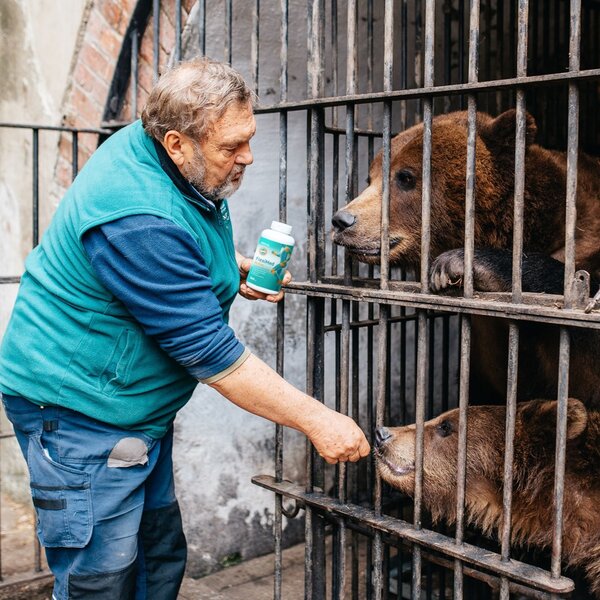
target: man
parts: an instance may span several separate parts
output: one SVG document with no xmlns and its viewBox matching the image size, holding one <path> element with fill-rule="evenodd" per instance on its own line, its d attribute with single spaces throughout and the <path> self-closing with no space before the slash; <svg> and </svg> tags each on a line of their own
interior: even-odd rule
<svg viewBox="0 0 600 600">
<path fill-rule="evenodd" d="M 227 324 L 229 308 L 238 291 L 248 298 L 278 301 L 283 295 L 267 296 L 247 288 L 244 282 L 250 261 L 235 252 L 226 198 L 236 191 L 252 158 L 249 143 L 255 131 L 252 93 L 234 69 L 206 58 L 177 66 L 161 78 L 150 95 L 141 119 L 108 139 L 89 160 L 63 199 L 39 246 L 28 257 L 16 304 L 0 351 L 0 387 L 6 412 L 28 463 L 33 501 L 38 514 L 38 533 L 55 577 L 54 599 L 175 599 L 183 576 L 186 548 L 172 478 L 172 424 L 178 410 L 188 401 L 199 379 L 244 409 L 305 433 L 327 462 L 355 461 L 369 453 L 369 446 L 360 428 L 349 418 L 331 410 L 294 388 L 242 345 Z"/>
</svg>

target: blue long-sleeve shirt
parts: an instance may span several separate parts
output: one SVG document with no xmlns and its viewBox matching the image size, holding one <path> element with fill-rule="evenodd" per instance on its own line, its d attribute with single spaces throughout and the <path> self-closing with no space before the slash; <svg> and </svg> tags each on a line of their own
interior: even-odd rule
<svg viewBox="0 0 600 600">
<path fill-rule="evenodd" d="M 210 275 L 197 245 L 187 232 L 170 221 L 151 215 L 137 215 L 116 220 L 92 229 L 85 234 L 82 240 L 91 263 L 98 277 L 108 290 L 121 300 L 148 335 L 152 336 L 163 349 L 183 366 L 196 378 L 202 381 L 214 381 L 232 370 L 246 358 L 245 349 L 232 330 L 224 321 L 220 304 L 212 291 Z"/>
<path fill-rule="evenodd" d="M 121 218 L 91 229 L 81 239 L 97 276 L 107 289 L 121 300 L 148 335 L 153 337 L 163 350 L 188 370 L 193 377 L 205 382 L 215 381 L 233 370 L 244 361 L 249 353 L 224 321 L 222 309 L 212 289 L 210 275 L 198 246 L 188 232 L 171 221 L 152 215 L 137 215 Z M 163 169 L 182 192 L 214 210 L 215 204 L 207 199 L 185 180 L 160 144 L 154 143 Z"/>
</svg>

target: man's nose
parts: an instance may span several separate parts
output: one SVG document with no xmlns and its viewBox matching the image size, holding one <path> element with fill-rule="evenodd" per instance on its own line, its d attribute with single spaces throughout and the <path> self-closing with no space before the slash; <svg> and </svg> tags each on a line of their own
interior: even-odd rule
<svg viewBox="0 0 600 600">
<path fill-rule="evenodd" d="M 356 217 L 348 211 L 340 210 L 333 215 L 332 219 L 332 223 L 334 228 L 336 232 L 340 232 L 352 226 L 356 222 Z"/>
<path fill-rule="evenodd" d="M 236 163 L 241 164 L 247 166 L 253 163 L 253 155 L 249 143 L 238 154 L 236 158 Z"/>
</svg>

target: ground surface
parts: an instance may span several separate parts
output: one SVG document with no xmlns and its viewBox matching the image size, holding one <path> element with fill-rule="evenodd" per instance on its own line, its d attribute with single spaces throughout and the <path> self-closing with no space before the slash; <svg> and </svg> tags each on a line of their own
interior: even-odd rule
<svg viewBox="0 0 600 600">
<path fill-rule="evenodd" d="M 1 514 L 0 547 L 0 559 L 2 579 L 0 583 L 0 600 L 50 600 L 52 595 L 52 582 L 50 577 L 44 575 L 24 588 L 19 582 L 23 579 L 31 577 L 35 565 L 34 522 L 33 511 L 30 505 L 18 504 L 3 494 L 0 501 Z M 268 600 L 273 598 L 273 586 L 274 558 L 272 554 L 226 568 L 212 575 L 199 579 L 185 578 L 178 600 Z M 282 597 L 288 600 L 302 600 L 304 596 L 303 580 L 304 576 L 304 546 L 300 545 L 284 551 L 284 572 Z M 18 591 L 12 582 L 19 583 Z"/>
</svg>

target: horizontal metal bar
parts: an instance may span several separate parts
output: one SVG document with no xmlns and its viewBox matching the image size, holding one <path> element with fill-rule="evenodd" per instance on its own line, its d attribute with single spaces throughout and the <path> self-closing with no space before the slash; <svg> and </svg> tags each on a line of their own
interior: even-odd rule
<svg viewBox="0 0 600 600">
<path fill-rule="evenodd" d="M 15 434 L 13 433 L 0 433 L 0 440 L 3 439 L 12 438 L 10 437 L 15 437 Z"/>
<path fill-rule="evenodd" d="M 349 325 L 351 330 L 367 327 L 372 327 L 380 325 L 380 319 L 367 319 L 365 320 L 351 321 Z M 417 313 L 404 315 L 387 318 L 387 323 L 391 324 L 398 323 L 403 323 L 415 321 L 417 318 Z M 324 332 L 341 331 L 342 327 L 341 324 L 331 324 L 324 327 Z M 430 317 L 434 319 L 448 316 L 448 313 L 435 313 Z"/>
<path fill-rule="evenodd" d="M 376 131 L 369 129 L 355 128 L 351 132 L 353 135 L 365 137 L 383 137 L 383 131 Z M 324 126 L 324 133 L 330 134 L 347 135 L 349 129 L 332 126 Z"/>
<path fill-rule="evenodd" d="M 20 276 L 0 276 L 0 284 L 4 284 L 19 283 L 21 278 Z"/>
<path fill-rule="evenodd" d="M 497 90 L 509 90 L 518 86 L 525 87 L 565 82 L 600 79 L 600 69 L 589 69 L 580 71 L 512 78 L 468 83 L 406 89 L 387 92 L 366 93 L 332 97 L 315 98 L 293 102 L 287 102 L 257 107 L 254 113 L 261 114 L 275 112 L 297 110 L 304 110 L 320 106 L 325 107 L 400 100 L 419 99 L 479 92 Z"/>
<path fill-rule="evenodd" d="M 531 294 L 523 294 L 523 304 L 511 303 L 509 294 L 477 293 L 473 299 L 425 294 L 418 292 L 418 284 L 403 282 L 390 282 L 390 289 L 386 290 L 352 287 L 327 283 L 292 282 L 285 287 L 287 292 L 310 296 L 407 306 L 447 312 L 454 312 L 521 320 L 528 320 L 552 324 L 600 329 L 600 313 L 585 314 L 584 309 L 561 309 L 563 296 Z M 526 304 L 532 300 L 534 295 L 535 304 Z M 542 298 L 547 305 L 538 304 Z"/>
<path fill-rule="evenodd" d="M 88 133 L 93 133 L 105 135 L 109 135 L 113 133 L 113 131 L 108 129 L 94 128 L 80 128 L 64 126 L 55 126 L 27 123 L 16 123 L 0 122 L 0 128 L 32 129 L 43 131 L 58 131 L 65 132 Z"/>
<path fill-rule="evenodd" d="M 254 484 L 328 513 L 340 517 L 357 520 L 362 524 L 450 556 L 532 587 L 564 596 L 574 590 L 574 583 L 566 577 L 552 578 L 548 571 L 514 560 L 502 561 L 500 555 L 466 543 L 457 545 L 453 539 L 438 533 L 423 529 L 416 530 L 413 525 L 403 520 L 384 515 L 378 515 L 373 511 L 357 505 L 343 503 L 320 492 L 305 492 L 303 487 L 287 481 L 277 482 L 274 477 L 267 475 L 261 475 L 251 478 Z"/>
<path fill-rule="evenodd" d="M 352 504 L 345 504 L 320 492 L 305 492 L 303 487 L 287 481 L 278 482 L 270 475 L 258 475 L 252 478 L 252 483 L 266 489 L 309 506 L 338 517 L 357 520 L 362 524 L 436 551 L 506 577 L 534 588 L 561 595 L 570 593 L 575 587 L 572 581 L 565 577 L 552 578 L 548 571 L 514 560 L 502 561 L 499 554 L 468 544 L 457 545 L 453 539 L 439 533 L 422 529 L 416 529 L 409 522 L 389 516 L 376 514 L 373 510 Z"/>
</svg>

